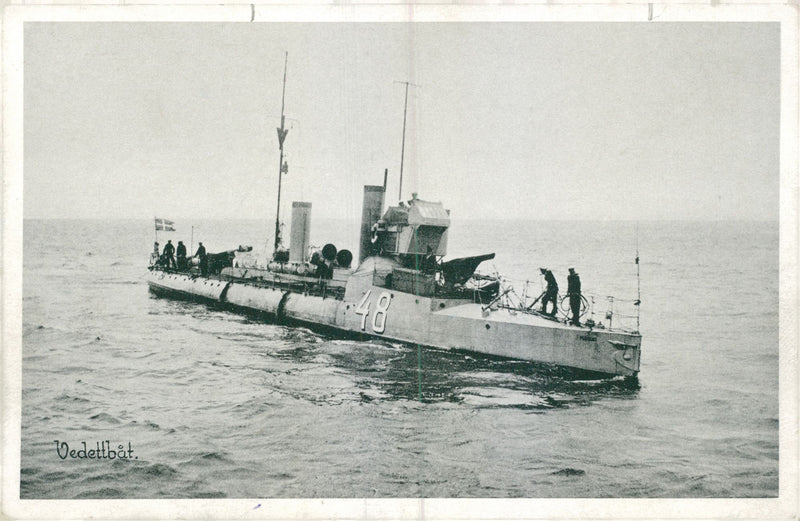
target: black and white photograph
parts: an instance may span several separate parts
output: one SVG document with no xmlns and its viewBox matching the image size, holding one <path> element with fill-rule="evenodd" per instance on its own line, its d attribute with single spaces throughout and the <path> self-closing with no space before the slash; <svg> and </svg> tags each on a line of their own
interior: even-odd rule
<svg viewBox="0 0 800 521">
<path fill-rule="evenodd" d="M 797 19 L 776 5 L 747 13 L 724 5 L 705 11 L 670 4 L 584 7 L 464 6 L 354 6 L 327 9 L 246 5 L 214 9 L 150 6 L 140 12 L 121 7 L 7 11 L 4 27 L 4 365 L 3 514 L 13 519 L 56 518 L 75 507 L 71 519 L 95 515 L 88 505 L 103 505 L 102 517 L 132 516 L 158 506 L 152 518 L 238 517 L 303 519 L 648 518 L 734 517 L 793 518 L 797 513 Z M 90 500 L 166 500 L 146 504 Z"/>
</svg>

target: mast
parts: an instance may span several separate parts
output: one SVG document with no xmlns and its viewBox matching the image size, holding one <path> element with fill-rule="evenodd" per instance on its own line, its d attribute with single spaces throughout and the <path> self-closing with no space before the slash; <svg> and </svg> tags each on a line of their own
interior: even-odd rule
<svg viewBox="0 0 800 521">
<path fill-rule="evenodd" d="M 637 298 L 635 302 L 636 309 L 637 329 L 637 333 L 640 328 L 640 307 L 641 301 L 640 278 L 640 265 L 638 233 L 638 221 L 636 224 L 636 255 L 635 262 L 637 270 Z"/>
<path fill-rule="evenodd" d="M 288 50 L 285 54 L 285 61 L 282 98 L 281 117 L 281 126 L 277 130 L 280 154 L 279 162 L 278 181 L 277 204 L 274 240 L 274 251 L 277 252 L 281 244 L 280 229 L 280 207 L 281 187 L 282 175 L 288 171 L 288 165 L 285 164 L 283 158 L 284 150 L 283 145 L 288 131 L 285 127 L 285 118 L 284 114 L 285 98 L 286 75 L 288 62 Z"/>
<path fill-rule="evenodd" d="M 395 81 L 395 83 L 400 83 L 405 85 L 405 99 L 404 106 L 403 129 L 402 139 L 401 158 L 400 172 L 399 185 L 399 191 L 398 200 L 402 200 L 402 185 L 403 177 L 404 155 L 405 142 L 406 126 L 407 112 L 408 90 L 409 86 L 420 87 L 414 84 L 407 81 Z"/>
<path fill-rule="evenodd" d="M 399 185 L 399 191 L 398 200 L 402 200 L 402 183 L 403 177 L 404 155 L 405 138 L 406 128 L 407 106 L 408 95 L 408 91 L 409 83 L 405 81 L 405 99 L 404 106 L 403 129 L 402 139 L 401 158 L 400 172 Z"/>
</svg>

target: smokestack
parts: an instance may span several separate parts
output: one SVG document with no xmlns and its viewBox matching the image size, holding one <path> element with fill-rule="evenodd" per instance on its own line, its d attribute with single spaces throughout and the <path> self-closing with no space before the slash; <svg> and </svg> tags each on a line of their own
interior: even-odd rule
<svg viewBox="0 0 800 521">
<path fill-rule="evenodd" d="M 290 262 L 303 262 L 309 245 L 310 237 L 310 223 L 311 203 L 294 201 L 292 204 L 292 210 L 290 240 Z"/>
<path fill-rule="evenodd" d="M 365 185 L 364 188 L 360 240 L 359 264 L 368 256 L 371 240 L 371 228 L 381 217 L 383 207 L 385 190 L 383 186 Z"/>
</svg>

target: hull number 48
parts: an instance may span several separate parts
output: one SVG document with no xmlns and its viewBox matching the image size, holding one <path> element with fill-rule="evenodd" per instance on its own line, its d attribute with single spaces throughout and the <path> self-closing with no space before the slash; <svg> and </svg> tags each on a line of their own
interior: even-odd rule
<svg viewBox="0 0 800 521">
<path fill-rule="evenodd" d="M 385 331 L 388 309 L 391 303 L 392 298 L 389 292 L 385 291 L 381 293 L 376 302 L 375 309 L 372 316 L 372 320 L 371 324 L 373 332 L 381 334 Z M 361 322 L 360 327 L 363 332 L 366 328 L 366 324 L 368 316 L 370 312 L 370 302 L 371 290 L 368 290 L 364 295 L 356 308 L 355 313 L 361 316 Z"/>
</svg>

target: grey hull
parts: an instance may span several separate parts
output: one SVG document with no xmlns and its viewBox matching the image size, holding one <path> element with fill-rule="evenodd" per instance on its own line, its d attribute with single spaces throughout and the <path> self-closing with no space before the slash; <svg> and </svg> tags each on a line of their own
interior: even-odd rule
<svg viewBox="0 0 800 521">
<path fill-rule="evenodd" d="M 152 270 L 147 279 L 152 292 L 169 297 L 188 298 L 225 304 L 236 308 L 269 314 L 279 320 L 285 319 L 349 333 L 356 333 L 443 349 L 456 349 L 509 358 L 544 363 L 614 376 L 634 376 L 639 373 L 641 336 L 632 332 L 571 326 L 536 315 L 503 308 L 487 309 L 470 301 L 424 297 L 373 285 L 363 285 L 352 292 L 349 286 L 343 300 L 294 292 L 279 288 L 263 287 L 244 282 L 232 281 Z"/>
</svg>

